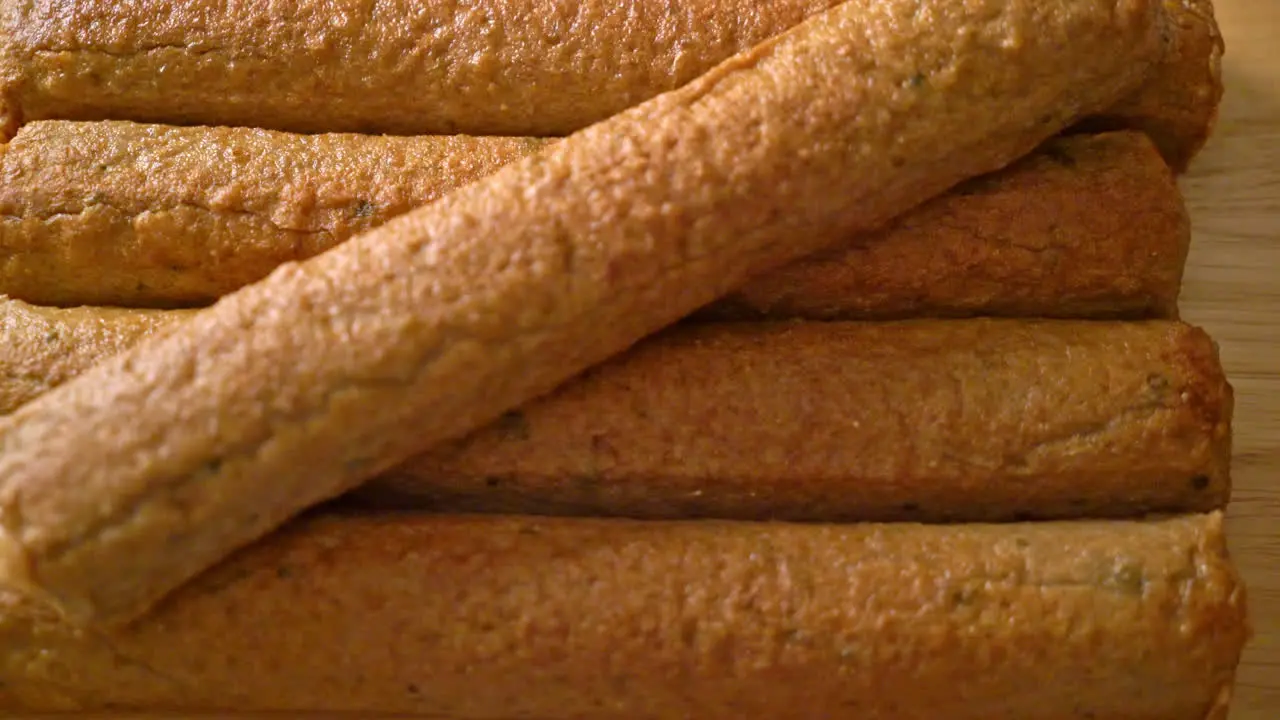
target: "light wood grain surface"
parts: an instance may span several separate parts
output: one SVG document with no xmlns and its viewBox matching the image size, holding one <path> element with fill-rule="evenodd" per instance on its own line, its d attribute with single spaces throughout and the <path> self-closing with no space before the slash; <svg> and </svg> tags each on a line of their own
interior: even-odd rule
<svg viewBox="0 0 1280 720">
<path fill-rule="evenodd" d="M 1280 0 L 1216 0 L 1227 48 L 1224 63 L 1226 94 L 1219 126 L 1202 156 L 1197 159 L 1183 183 L 1195 230 L 1182 303 L 1184 318 L 1205 327 L 1219 343 L 1226 368 L 1237 395 L 1234 423 L 1234 494 L 1227 525 L 1233 554 L 1245 575 L 1256 636 L 1245 653 L 1231 720 L 1280 720 Z"/>
</svg>

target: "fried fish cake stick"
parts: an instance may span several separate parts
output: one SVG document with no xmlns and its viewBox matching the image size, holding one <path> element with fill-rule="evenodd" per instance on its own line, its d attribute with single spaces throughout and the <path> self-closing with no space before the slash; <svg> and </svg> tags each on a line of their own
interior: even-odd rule
<svg viewBox="0 0 1280 720">
<path fill-rule="evenodd" d="M 136 618 L 175 587 L 309 506 L 341 494 L 432 445 L 467 434 L 757 276 L 821 249 L 835 238 L 866 232 L 968 178 L 1005 166 L 1077 120 L 1133 91 L 1160 57 L 1167 20 L 1156 0 L 1056 0 L 1031 4 L 986 0 L 851 0 L 732 60 L 687 85 L 610 119 L 300 264 L 287 265 L 158 336 L 153 336 L 0 420 L 0 577 L 49 602 L 80 623 L 112 624 Z"/>
<path fill-rule="evenodd" d="M 1140 91 L 1104 115 L 1085 122 L 1079 128 L 1090 131 L 1137 127 L 1153 139 L 1172 168 L 1179 172 L 1183 172 L 1208 139 L 1215 125 L 1223 92 L 1220 67 L 1225 45 L 1217 24 L 1211 0 L 1164 0 L 1166 11 L 1177 27 L 1170 37 L 1171 50 L 1167 60 Z"/>
<path fill-rule="evenodd" d="M 483 0 L 461 4 L 393 0 L 371 7 L 363 0 L 300 0 L 292 3 L 232 4 L 185 0 L 84 1 L 0 0 L 0 137 L 26 119 L 120 119 L 179 124 L 238 125 L 308 132 L 388 132 L 398 134 L 566 135 L 687 82 L 721 62 L 836 4 L 836 0 L 593 0 L 554 4 L 541 0 Z M 1222 89 L 1217 64 L 1221 43 L 1208 0 L 1164 0 L 1175 21 L 1167 36 L 1168 54 L 1144 87 L 1105 113 L 1104 124 L 1148 130 L 1177 168 L 1193 155 L 1208 134 Z"/>
<path fill-rule="evenodd" d="M 129 123 L 46 121 L 26 125 L 7 147 L 0 146 L 0 294 L 52 305 L 174 306 L 204 304 L 264 277 L 282 263 L 309 258 L 392 217 L 428 203 L 545 146 L 548 141 L 522 138 L 448 136 L 417 138 L 341 134 L 302 135 L 243 128 L 208 127 L 190 128 Z"/>
<path fill-rule="evenodd" d="M 1001 316 L 1010 317 L 1119 318 L 1175 317 L 1190 240 L 1190 222 L 1175 178 L 1145 136 L 1133 132 L 1055 138 L 1039 152 L 998 173 L 977 178 L 895 220 L 888 228 L 855 239 L 757 278 L 696 314 L 699 319 L 720 320 L 805 318 L 877 320 L 925 317 Z"/>
<path fill-rule="evenodd" d="M 320 516 L 301 519 L 192 582 L 134 627 L 114 633 L 78 633 L 9 594 L 0 598 L 0 710 L 424 713 L 453 718 L 794 718 L 859 716 L 879 719 L 1028 720 L 1224 718 L 1241 649 L 1249 634 L 1245 589 L 1228 556 L 1219 514 L 1160 520 L 934 526 L 907 524 L 841 526 L 439 516 Z"/>
<path fill-rule="evenodd" d="M 142 339 L 188 315 L 187 311 L 163 311 L 91 307 L 56 309 L 33 306 L 19 301 L 0 298 L 0 414 L 5 414 L 87 370 L 94 364 L 113 356 L 132 346 Z"/>
<path fill-rule="evenodd" d="M 1232 393 L 1211 340 L 1203 331 L 1177 322 L 1118 323 L 967 320 L 861 324 L 733 325 L 679 328 L 641 344 L 635 350 L 460 441 L 436 448 L 355 491 L 373 506 L 653 518 L 712 517 L 745 519 L 978 521 L 1041 518 L 1132 516 L 1154 511 L 1203 511 L 1224 507 L 1230 495 Z"/>
<path fill-rule="evenodd" d="M 1023 517 L 1131 516 L 1153 511 L 1205 511 L 1222 507 L 1229 500 L 1232 396 L 1212 342 L 1203 331 L 1177 322 L 1120 323 L 968 320 L 849 324 L 687 326 L 649 339 L 628 353 L 464 439 L 417 457 L 356 491 L 358 501 L 372 507 L 665 518 L 698 517 L 806 520 L 1005 520 Z M 171 312 L 137 311 L 135 320 L 108 310 L 96 324 L 89 309 L 40 311 L 11 301 L 0 306 L 0 349 L 0 397 L 34 393 L 67 380 L 132 343 L 79 342 L 88 326 L 113 338 L 141 338 Z"/>
<path fill-rule="evenodd" d="M 308 136 L 245 129 L 172 127 L 113 122 L 42 121 L 26 126 L 0 155 L 0 293 L 39 304 L 162 307 L 202 305 L 262 278 L 284 262 L 306 259 L 382 222 L 546 146 L 549 140 L 503 138 Z M 758 279 L 703 314 L 715 318 L 786 317 L 863 319 L 977 315 L 1084 317 L 1174 316 L 1190 235 L 1185 207 L 1173 177 L 1144 134 L 1129 132 L 1052 139 L 1041 151 L 1005 170 L 971 181 L 898 220 L 888 229 Z"/>
</svg>

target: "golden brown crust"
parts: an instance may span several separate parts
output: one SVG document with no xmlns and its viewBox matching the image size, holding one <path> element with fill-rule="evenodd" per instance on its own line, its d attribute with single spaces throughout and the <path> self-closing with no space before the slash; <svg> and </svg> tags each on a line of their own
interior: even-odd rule
<svg viewBox="0 0 1280 720">
<path fill-rule="evenodd" d="M 1221 71 L 1221 59 L 1225 49 L 1224 41 L 1217 24 L 1211 0 L 1164 0 L 1165 9 L 1173 22 L 1174 31 L 1166 38 L 1169 46 L 1165 60 L 1140 90 L 1102 116 L 1083 123 L 1081 129 L 1095 131 L 1102 129 L 1129 128 L 1141 130 L 1150 136 L 1175 171 L 1184 172 L 1206 142 L 1215 126 L 1223 90 Z"/>
<path fill-rule="evenodd" d="M 3 86 L 28 119 L 120 119 L 182 124 L 255 126 L 306 132 L 388 132 L 398 134 L 566 135 L 685 83 L 723 61 L 836 4 L 837 0 L 681 0 L 677 3 L 648 0 L 584 0 L 549 10 L 540 0 L 481 0 L 462 7 L 395 0 L 369 12 L 359 0 L 316 0 L 242 7 L 230 14 L 215 4 L 185 0 L 84 0 L 70 5 L 52 0 L 0 1 L 0 62 L 11 66 Z M 1169 58 L 1156 69 L 1145 87 L 1098 120 L 1105 127 L 1137 128 L 1150 132 L 1171 161 L 1181 169 L 1207 138 L 1222 90 L 1216 64 L 1222 51 L 1209 0 L 1164 0 L 1176 21 L 1168 34 Z"/>
<path fill-rule="evenodd" d="M 131 123 L 42 121 L 26 125 L 0 158 L 0 292 L 38 304 L 161 307 L 205 304 L 263 277 L 280 264 L 309 257 L 546 145 L 546 140 L 504 138 L 304 136 L 253 130 L 136 125 Z M 701 313 L 708 319 L 784 318 L 855 319 L 974 315 L 1119 318 L 1174 317 L 1189 238 L 1189 222 L 1173 177 L 1144 134 L 1131 132 L 1053 139 L 1043 150 L 1004 171 L 973 181 L 897 220 L 891 228 L 762 277 Z"/>
<path fill-rule="evenodd" d="M 8 0 L 0 0 L 0 143 L 6 143 L 17 133 L 23 122 L 21 115 L 21 89 L 26 84 L 24 79 L 25 69 L 19 58 L 14 56 L 14 49 L 9 35 L 6 29 L 10 23 L 15 22 L 14 12 L 16 5 Z"/>
<path fill-rule="evenodd" d="M 414 138 L 344 135 L 300 135 L 245 128 L 189 128 L 116 122 L 43 121 L 25 125 L 0 157 L 0 292 L 43 305 L 175 306 L 204 304 L 262 278 L 284 262 L 305 259 L 544 147 L 548 141 L 523 138 L 477 138 L 462 136 Z"/>
<path fill-rule="evenodd" d="M 358 0 L 304 0 L 272 5 L 249 4 L 229 13 L 213 3 L 184 0 L 144 0 L 125 4 L 107 0 L 86 0 L 69 5 L 51 0 L 5 0 L 0 6 L 6 49 L 23 71 L 19 93 L 27 119 L 122 119 L 184 124 L 257 126 L 305 132 L 336 131 L 412 134 L 566 135 L 692 80 L 719 63 L 836 4 L 836 0 L 683 0 L 677 4 L 647 0 L 588 0 L 555 6 L 536 0 L 483 0 L 460 6 L 393 0 L 372 8 Z"/>
<path fill-rule="evenodd" d="M 1058 0 L 1036 3 L 930 1 L 925 13 L 918 0 L 851 0 L 670 93 L 624 112 L 310 260 L 287 266 L 0 419 L 0 522 L 10 561 L 0 572 L 80 620 L 109 623 L 135 617 L 179 584 L 313 503 L 336 496 L 438 442 L 463 436 L 760 274 L 815 252 L 833 239 L 872 229 L 967 178 L 1005 166 L 1076 120 L 1133 91 L 1160 56 L 1165 19 L 1156 0 Z"/>
<path fill-rule="evenodd" d="M 1177 317 L 1177 300 L 1190 241 L 1190 222 L 1174 177 L 1146 137 L 1138 133 L 1111 133 L 1102 135 L 1055 138 L 1041 150 L 1000 173 L 977 178 L 899 218 L 887 228 L 764 275 L 698 313 L 699 318 L 721 320 L 805 318 L 878 320 L 917 317 L 1003 316 L 1016 317 L 1109 318 Z"/>
<path fill-rule="evenodd" d="M 695 516 L 805 520 L 1003 520 L 1022 517 L 1132 516 L 1152 511 L 1204 511 L 1224 506 L 1229 498 L 1231 392 L 1211 340 L 1201 330 L 1179 323 L 1020 322 L 971 320 L 869 324 L 694 326 L 669 331 L 465 439 L 407 462 L 357 491 L 357 501 L 374 507 L 672 518 Z M 42 310 L 36 323 L 28 306 L 12 301 L 0 305 L 0 341 L 7 331 L 16 351 L 0 350 L 0 400 L 5 394 L 4 378 L 28 371 L 32 381 L 10 380 L 11 394 L 46 390 L 127 347 L 168 316 L 139 310 L 137 321 L 104 315 L 98 323 L 109 340 L 75 346 L 57 343 L 54 363 L 41 353 L 46 332 L 71 340 L 81 335 L 57 322 L 59 315 L 89 310 Z"/>
<path fill-rule="evenodd" d="M 315 517 L 299 521 L 192 582 L 132 629 L 98 636 L 72 631 L 0 595 L 0 680 L 8 694 L 0 710 L 329 711 L 431 713 L 457 718 L 842 718 L 854 707 L 862 718 L 947 718 L 955 720 L 1202 720 L 1232 679 L 1247 632 L 1245 589 L 1227 556 L 1219 514 L 1153 521 L 934 526 L 905 524 L 841 526 L 641 522 L 503 517 Z"/>
<path fill-rule="evenodd" d="M 378 507 L 669 518 L 711 516 L 743 519 L 980 521 L 1019 518 L 1108 517 L 1222 508 L 1229 498 L 1231 392 L 1210 337 L 1197 328 L 1173 322 L 1121 323 L 968 320 L 891 323 L 702 326 L 672 330 L 476 433 L 417 458 L 356 491 L 362 501 Z"/>
<path fill-rule="evenodd" d="M 118 353 L 161 328 L 172 324 L 185 316 L 184 311 L 162 311 L 88 307 L 61 309 L 39 307 L 0 296 L 0 414 L 6 414 L 38 396 L 84 372 L 95 363 Z"/>
</svg>

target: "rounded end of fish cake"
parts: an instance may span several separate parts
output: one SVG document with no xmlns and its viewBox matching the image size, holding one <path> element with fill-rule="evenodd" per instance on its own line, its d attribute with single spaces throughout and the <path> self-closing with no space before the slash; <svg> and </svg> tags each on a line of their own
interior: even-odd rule
<svg viewBox="0 0 1280 720">
<path fill-rule="evenodd" d="M 1162 0 L 1166 26 L 1163 59 L 1151 70 L 1145 84 L 1108 112 L 1086 120 L 1073 130 L 1081 132 L 1097 132 L 1122 129 L 1140 130 L 1151 138 L 1172 170 L 1180 174 L 1185 172 L 1207 142 L 1216 126 L 1223 93 L 1221 62 L 1225 46 L 1210 0 Z"/>
</svg>

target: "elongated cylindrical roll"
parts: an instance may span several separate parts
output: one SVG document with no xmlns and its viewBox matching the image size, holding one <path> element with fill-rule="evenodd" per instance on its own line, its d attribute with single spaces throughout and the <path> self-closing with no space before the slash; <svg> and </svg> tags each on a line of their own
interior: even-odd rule
<svg viewBox="0 0 1280 720">
<path fill-rule="evenodd" d="M 283 263 L 306 259 L 529 155 L 549 142 L 530 138 L 439 136 L 417 138 L 342 134 L 304 135 L 243 128 L 147 125 L 124 122 L 47 122 L 27 124 L 7 146 L 0 146 L 0 294 L 48 305 L 182 306 L 204 304 L 262 278 Z"/>
<path fill-rule="evenodd" d="M 160 335 L 154 336 L 0 419 L 0 580 L 53 604 L 78 622 L 110 625 L 136 618 L 177 586 L 311 505 L 336 497 L 442 441 L 464 436 L 760 275 L 818 251 L 837 238 L 869 231 L 966 179 L 1006 166 L 1070 125 L 1133 92 L 1163 56 L 1168 20 L 1157 0 L 1059 0 L 1015 4 L 999 0 L 850 0 L 724 63 L 690 83 L 607 120 L 303 263 L 287 265 Z"/>
<path fill-rule="evenodd" d="M 0 293 L 39 304 L 162 307 L 205 304 L 264 277 L 285 262 L 305 259 L 547 145 L 547 140 L 509 138 L 309 136 L 249 129 L 169 127 L 128 123 L 46 121 L 26 126 L 0 156 Z M 1145 135 L 1131 132 L 1059 138 L 1012 167 L 970 182 L 904 216 L 890 227 L 758 279 L 704 314 L 716 318 L 783 317 L 873 319 L 928 315 L 1127 317 L 1173 316 L 1189 239 L 1189 221 L 1172 175 Z"/>
<path fill-rule="evenodd" d="M 977 520 L 1138 515 L 1150 511 L 1206 510 L 1223 507 L 1229 498 L 1232 395 L 1211 340 L 1202 330 L 1177 322 L 1121 323 L 968 320 L 894 323 L 706 326 L 672 330 L 459 442 L 418 457 L 356 492 L 378 506 L 564 514 L 812 520 Z"/>
<path fill-rule="evenodd" d="M 91 307 L 56 309 L 33 306 L 19 301 L 0 298 L 0 414 L 7 414 L 40 395 L 84 372 L 97 363 L 121 352 L 146 337 L 188 315 L 187 311 L 175 310 L 165 311 Z"/>
<path fill-rule="evenodd" d="M 1016 322 L 971 320 L 866 324 L 692 326 L 668 332 L 461 441 L 414 459 L 357 491 L 356 500 L 376 507 L 676 518 L 691 516 L 809 520 L 1004 520 L 1021 517 L 1126 516 L 1152 511 L 1202 511 L 1222 507 L 1229 500 L 1232 398 L 1212 341 L 1201 330 L 1179 323 Z M 13 302 L 0 304 L 0 367 L 0 397 L 29 396 L 74 376 L 182 313 L 70 310 L 39 310 Z"/>
<path fill-rule="evenodd" d="M 287 3 L 219 3 L 185 0 L 83 1 L 71 4 L 49 0 L 3 0 L 0 9 L 0 137 L 25 121 L 45 119 L 122 119 L 181 124 L 240 125 L 309 132 L 387 132 L 402 134 L 564 135 L 688 82 L 721 62 L 836 4 L 838 0 L 625 0 L 548 3 L 543 0 L 487 0 L 458 4 L 396 0 L 370 5 L 362 0 L 303 0 Z M 1133 127 L 1150 132 L 1174 166 L 1181 169 L 1207 138 L 1222 90 L 1217 63 L 1222 48 L 1208 0 L 1163 0 L 1174 22 L 1167 34 L 1168 52 L 1145 86 L 1098 119 L 1103 125 Z"/>
<path fill-rule="evenodd" d="M 1164 520 L 939 526 L 905 524 L 838 526 L 465 517 L 318 517 L 301 520 L 200 577 L 131 628 L 111 633 L 77 632 L 9 594 L 0 594 L 0 711 L 85 710 L 372 712 L 421 713 L 460 720 L 519 717 L 770 719 L 826 717 L 1057 720 L 1101 719 L 1218 720 L 1224 719 L 1234 673 L 1247 632 L 1245 591 L 1227 556 L 1219 515 Z"/>
<path fill-rule="evenodd" d="M 1082 124 L 1081 129 L 1095 131 L 1102 129 L 1136 127 L 1150 135 L 1174 170 L 1183 171 L 1206 142 L 1215 126 L 1222 94 L 1221 63 L 1225 45 L 1215 18 L 1212 0 L 1162 0 L 1177 28 L 1170 36 L 1171 52 L 1164 64 L 1143 88 L 1104 116 L 1094 118 Z"/>
<path fill-rule="evenodd" d="M 884 319 L 980 316 L 1131 319 L 1175 316 L 1190 239 L 1190 222 L 1173 176 L 1145 137 L 1133 132 L 1053 139 L 1037 153 L 1003 171 L 969 181 L 894 221 L 890 226 L 756 278 L 697 314 L 698 319 L 730 320 L 755 319 Z"/>
</svg>

